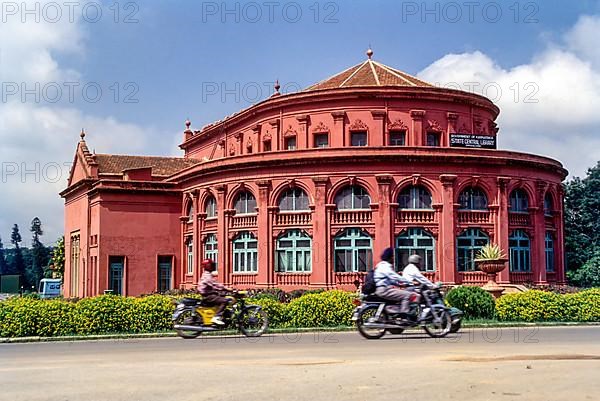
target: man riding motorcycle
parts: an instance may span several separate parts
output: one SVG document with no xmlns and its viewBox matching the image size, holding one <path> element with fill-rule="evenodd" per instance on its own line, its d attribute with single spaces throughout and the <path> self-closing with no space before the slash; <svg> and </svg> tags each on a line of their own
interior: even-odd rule
<svg viewBox="0 0 600 401">
<path fill-rule="evenodd" d="M 376 289 L 375 293 L 378 297 L 400 304 L 400 313 L 408 315 L 410 301 L 416 294 L 399 288 L 402 286 L 410 285 L 410 282 L 394 271 L 393 266 L 394 248 L 386 248 L 381 255 L 381 261 L 376 266 L 374 274 Z"/>
<path fill-rule="evenodd" d="M 218 282 L 214 277 L 212 273 L 215 271 L 215 263 L 210 259 L 206 259 L 201 262 L 201 268 L 203 269 L 203 273 L 198 284 L 198 290 L 203 297 L 203 299 L 206 305 L 218 305 L 219 307 L 215 315 L 211 320 L 213 324 L 221 325 L 225 324 L 222 319 L 222 315 L 229 300 L 219 294 L 219 291 L 233 291 L 231 289 Z"/>
<path fill-rule="evenodd" d="M 437 286 L 424 276 L 420 271 L 422 259 L 420 255 L 414 254 L 409 256 L 408 263 L 402 272 L 403 278 L 412 283 L 416 282 L 422 285 L 424 285 L 430 288 L 434 288 Z"/>
<path fill-rule="evenodd" d="M 418 283 L 431 289 L 437 289 L 438 286 L 425 277 L 420 271 L 422 259 L 420 255 L 414 254 L 409 256 L 408 263 L 403 270 L 402 273 L 403 278 L 412 283 Z M 429 312 L 429 308 L 424 308 L 421 313 L 421 318 L 426 317 Z"/>
</svg>

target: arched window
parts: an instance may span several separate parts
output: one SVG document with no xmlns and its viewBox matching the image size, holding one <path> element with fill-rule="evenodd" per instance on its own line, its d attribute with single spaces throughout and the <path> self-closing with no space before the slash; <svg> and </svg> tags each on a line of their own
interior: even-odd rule
<svg viewBox="0 0 600 401">
<path fill-rule="evenodd" d="M 522 189 L 516 189 L 511 192 L 510 197 L 510 212 L 528 212 L 528 208 L 529 206 L 527 193 Z"/>
<path fill-rule="evenodd" d="M 372 268 L 373 263 L 372 250 L 372 240 L 370 236 L 358 228 L 353 228 L 346 230 L 334 238 L 334 260 L 335 272 L 365 272 Z"/>
<path fill-rule="evenodd" d="M 510 258 L 510 270 L 514 272 L 527 272 L 531 271 L 530 260 L 530 242 L 529 238 L 523 230 L 514 230 L 509 238 Z"/>
<path fill-rule="evenodd" d="M 355 185 L 345 187 L 338 192 L 336 196 L 334 201 L 337 206 L 337 209 L 341 210 L 356 209 L 369 209 L 371 201 L 368 192 L 364 188 L 360 186 Z"/>
<path fill-rule="evenodd" d="M 217 209 L 215 197 L 211 196 L 207 199 L 205 206 L 206 217 L 208 218 L 212 218 L 217 217 Z"/>
<path fill-rule="evenodd" d="M 276 271 L 281 272 L 311 272 L 311 260 L 312 242 L 310 237 L 304 232 L 300 230 L 290 230 L 279 236 L 276 242 L 275 258 L 276 266 Z"/>
<path fill-rule="evenodd" d="M 258 251 L 257 252 L 258 244 L 256 237 L 251 232 L 241 232 L 233 241 L 233 273 L 250 273 L 258 271 L 257 261 Z"/>
<path fill-rule="evenodd" d="M 279 207 L 280 211 L 304 211 L 309 210 L 309 203 L 308 196 L 305 191 L 299 188 L 292 188 L 287 190 L 280 196 L 279 201 Z"/>
<path fill-rule="evenodd" d="M 484 191 L 477 187 L 466 187 L 460 194 L 459 199 L 460 209 L 467 210 L 487 210 L 488 206 L 488 201 Z"/>
<path fill-rule="evenodd" d="M 187 275 L 192 275 L 194 270 L 194 264 L 193 243 L 193 239 L 191 236 L 186 238 L 186 243 L 185 241 L 186 246 L 187 256 L 187 270 L 186 268 Z"/>
<path fill-rule="evenodd" d="M 479 229 L 471 228 L 462 232 L 457 238 L 457 251 L 458 271 L 475 271 L 476 268 L 474 260 L 481 248 L 489 243 L 489 238 L 487 234 Z"/>
<path fill-rule="evenodd" d="M 545 237 L 545 252 L 546 272 L 555 272 L 554 260 L 555 262 L 554 249 L 554 240 L 552 235 L 550 232 L 546 232 Z"/>
<path fill-rule="evenodd" d="M 430 192 L 425 188 L 421 186 L 412 186 L 404 189 L 400 194 L 398 198 L 399 208 L 402 209 L 432 209 L 432 197 Z"/>
<path fill-rule="evenodd" d="M 214 234 L 209 234 L 206 238 L 204 245 L 204 259 L 211 259 L 215 264 L 215 268 L 218 268 L 218 247 L 217 236 Z"/>
<path fill-rule="evenodd" d="M 435 272 L 435 246 L 434 239 L 431 235 L 421 228 L 411 228 L 402 232 L 396 239 L 396 261 L 395 261 L 397 270 L 400 270 L 408 264 L 408 257 L 414 253 L 422 257 L 422 268 L 426 271 Z"/>
<path fill-rule="evenodd" d="M 234 206 L 235 211 L 236 209 L 236 214 L 247 214 L 256 213 L 256 206 L 257 206 L 255 197 L 248 191 L 244 191 L 237 195 Z"/>
<path fill-rule="evenodd" d="M 552 216 L 553 208 L 552 196 L 548 193 L 547 193 L 544 198 L 544 212 L 545 216 Z"/>
<path fill-rule="evenodd" d="M 188 222 L 193 222 L 194 215 L 194 211 L 193 202 L 190 201 L 187 206 L 186 213 L 187 218 L 188 216 Z"/>
</svg>

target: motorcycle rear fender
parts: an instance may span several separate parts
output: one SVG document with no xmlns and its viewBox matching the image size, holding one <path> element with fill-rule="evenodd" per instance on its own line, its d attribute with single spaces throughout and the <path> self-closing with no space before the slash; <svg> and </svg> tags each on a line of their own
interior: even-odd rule
<svg viewBox="0 0 600 401">
<path fill-rule="evenodd" d="M 188 306 L 181 308 L 176 308 L 172 316 L 172 320 L 176 320 L 183 312 L 188 311 L 193 311 L 194 308 L 192 307 L 186 307 Z"/>
</svg>

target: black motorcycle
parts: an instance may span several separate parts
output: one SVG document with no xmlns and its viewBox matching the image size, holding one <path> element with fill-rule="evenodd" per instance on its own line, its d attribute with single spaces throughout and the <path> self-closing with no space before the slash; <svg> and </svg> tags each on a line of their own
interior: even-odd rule
<svg viewBox="0 0 600 401">
<path fill-rule="evenodd" d="M 247 295 L 247 291 L 235 291 L 224 297 L 229 301 L 222 317 L 224 325 L 217 325 L 212 322 L 212 319 L 216 314 L 218 307 L 211 304 L 207 305 L 201 300 L 193 298 L 183 298 L 178 302 L 172 318 L 174 324 L 174 328 L 180 337 L 188 339 L 197 337 L 204 332 L 220 331 L 230 329 L 236 329 L 242 332 L 246 337 L 258 337 L 265 333 L 268 327 L 268 318 L 264 310 L 259 305 L 249 305 L 244 302 Z"/>
<path fill-rule="evenodd" d="M 443 337 L 452 332 L 454 322 L 456 331 L 460 328 L 460 321 L 462 314 L 459 310 L 454 311 L 443 303 L 443 296 L 439 287 L 433 288 L 423 286 L 415 288 L 408 288 L 421 296 L 414 296 L 418 301 L 411 302 L 409 313 L 400 313 L 399 305 L 373 295 L 361 295 L 360 305 L 355 309 L 352 320 L 356 322 L 359 333 L 367 339 L 379 339 L 387 332 L 391 334 L 401 334 L 406 328 L 421 327 L 432 337 Z"/>
</svg>

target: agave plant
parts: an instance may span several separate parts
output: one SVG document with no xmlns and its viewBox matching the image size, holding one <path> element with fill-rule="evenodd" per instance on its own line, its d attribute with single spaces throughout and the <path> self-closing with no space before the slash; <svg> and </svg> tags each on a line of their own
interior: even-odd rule
<svg viewBox="0 0 600 401">
<path fill-rule="evenodd" d="M 476 257 L 475 260 L 480 260 L 485 261 L 506 259 L 506 256 L 500 247 L 496 244 L 487 244 L 481 248 Z"/>
</svg>

